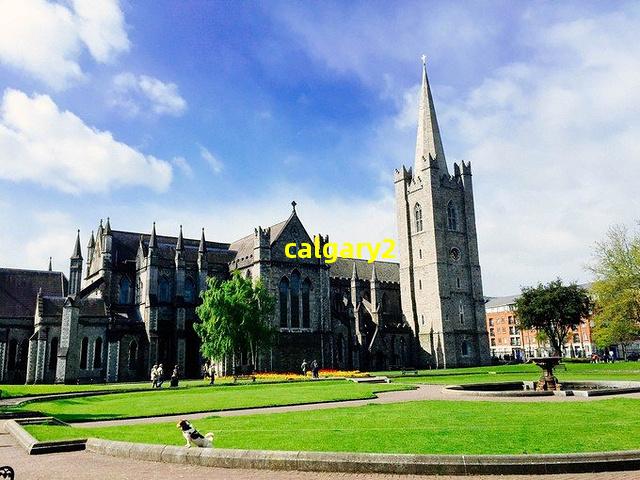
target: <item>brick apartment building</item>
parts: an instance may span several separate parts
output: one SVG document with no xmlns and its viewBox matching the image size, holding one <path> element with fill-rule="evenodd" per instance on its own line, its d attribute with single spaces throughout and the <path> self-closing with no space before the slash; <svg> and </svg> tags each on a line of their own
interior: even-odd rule
<svg viewBox="0 0 640 480">
<path fill-rule="evenodd" d="M 548 342 L 540 342 L 536 330 L 520 330 L 516 317 L 515 302 L 519 296 L 498 297 L 492 298 L 485 304 L 487 328 L 489 335 L 491 356 L 507 360 L 524 360 L 536 356 L 547 356 L 553 353 Z M 563 357 L 588 357 L 597 350 L 593 342 L 591 333 L 593 325 L 593 319 L 587 319 L 575 329 L 569 332 L 565 343 Z"/>
</svg>

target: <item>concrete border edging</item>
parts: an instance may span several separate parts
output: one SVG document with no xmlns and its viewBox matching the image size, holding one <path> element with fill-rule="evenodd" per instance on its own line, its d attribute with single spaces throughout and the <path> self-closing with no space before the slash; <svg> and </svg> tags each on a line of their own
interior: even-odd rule
<svg viewBox="0 0 640 480">
<path fill-rule="evenodd" d="M 112 441 L 90 438 L 86 441 L 86 449 L 95 453 L 132 459 L 224 468 L 309 471 L 349 473 L 427 474 L 473 475 L 482 474 L 545 474 L 578 473 L 631 470 L 640 469 L 640 451 L 602 452 L 571 454 L 517 455 L 429 455 L 320 452 L 274 451 L 223 449 L 205 449 Z"/>
<path fill-rule="evenodd" d="M 86 445 L 86 439 L 40 442 L 24 429 L 22 425 L 35 424 L 51 424 L 51 423 L 64 425 L 64 423 L 52 417 L 38 417 L 34 418 L 30 418 L 11 420 L 6 421 L 4 427 L 6 432 L 12 435 L 22 448 L 26 450 L 29 455 L 33 455 L 73 451 L 84 450 Z"/>
</svg>

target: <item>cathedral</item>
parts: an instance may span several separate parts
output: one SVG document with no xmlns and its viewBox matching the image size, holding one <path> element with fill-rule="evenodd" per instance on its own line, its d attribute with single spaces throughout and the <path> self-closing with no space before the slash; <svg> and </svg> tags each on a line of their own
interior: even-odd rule
<svg viewBox="0 0 640 480">
<path fill-rule="evenodd" d="M 395 189 L 400 263 L 341 258 L 331 265 L 318 258 L 287 258 L 284 245 L 313 242 L 293 203 L 288 219 L 267 227 L 258 226 L 246 236 L 231 243 L 206 240 L 204 228 L 196 238 L 184 238 L 181 226 L 173 237 L 157 234 L 155 224 L 146 233 L 115 230 L 109 218 L 100 222 L 83 252 L 79 231 L 71 254 L 68 279 L 61 272 L 0 269 L 0 383 L 78 383 L 146 380 L 151 364 L 164 363 L 165 371 L 177 364 L 185 377 L 198 377 L 203 362 L 193 324 L 198 321 L 195 309 L 209 277 L 224 280 L 236 271 L 249 278 L 260 278 L 278 302 L 272 323 L 278 332 L 274 345 L 258 353 L 256 371 L 298 371 L 302 360 L 317 360 L 322 368 L 372 370 L 412 368 L 443 368 L 488 364 L 490 360 L 477 242 L 470 163 L 453 164 L 453 175 L 449 174 L 426 70 L 423 63 L 415 159 L 413 167 L 395 170 Z M 229 373 L 233 367 L 229 358 L 217 366 L 221 373 Z M 317 235 L 323 245 L 329 241 L 328 235 Z M 236 364 L 249 362 L 241 355 Z"/>
</svg>

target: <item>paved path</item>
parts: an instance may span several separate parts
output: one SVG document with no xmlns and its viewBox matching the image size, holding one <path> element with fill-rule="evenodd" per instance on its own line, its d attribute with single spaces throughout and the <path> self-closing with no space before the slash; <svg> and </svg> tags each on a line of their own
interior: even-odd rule
<svg viewBox="0 0 640 480">
<path fill-rule="evenodd" d="M 640 471 L 630 472 L 587 474 L 577 474 L 546 476 L 525 476 L 521 475 L 493 476 L 428 476 L 353 474 L 227 469 L 150 462 L 105 456 L 85 451 L 35 456 L 30 456 L 21 448 L 17 446 L 10 435 L 0 431 L 0 465 L 10 465 L 16 472 L 16 480 L 144 480 L 173 479 L 242 480 L 329 480 L 333 479 L 348 480 L 536 480 L 637 480 L 640 476 Z"/>
<path fill-rule="evenodd" d="M 185 418 L 192 420 L 213 416 L 232 416 L 279 413 L 297 411 L 303 411 L 338 408 L 361 406 L 369 404 L 379 404 L 429 400 L 441 400 L 519 402 L 538 402 L 595 401 L 613 397 L 604 396 L 588 397 L 568 397 L 562 396 L 536 397 L 493 397 L 464 394 L 443 390 L 443 385 L 417 385 L 418 389 L 377 393 L 377 398 L 370 399 L 329 402 L 273 407 L 252 408 L 233 410 L 219 411 L 141 418 L 86 422 L 79 422 L 72 424 L 76 427 L 99 427 L 168 422 L 177 422 Z M 616 397 L 640 398 L 640 393 L 617 395 Z"/>
</svg>

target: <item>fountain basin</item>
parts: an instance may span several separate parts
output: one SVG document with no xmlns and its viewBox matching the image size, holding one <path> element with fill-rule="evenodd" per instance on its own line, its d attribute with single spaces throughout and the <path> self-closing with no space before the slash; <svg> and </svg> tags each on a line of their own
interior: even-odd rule
<svg viewBox="0 0 640 480">
<path fill-rule="evenodd" d="M 585 397 L 615 395 L 640 392 L 640 382 L 624 381 L 585 381 L 561 382 L 561 390 L 536 390 L 537 382 L 533 381 L 523 381 L 521 382 L 509 382 L 474 384 L 456 385 L 445 386 L 444 390 L 448 392 L 481 396 L 506 397 L 533 397 L 562 396 L 574 396 Z"/>
</svg>

